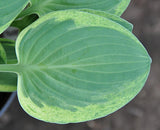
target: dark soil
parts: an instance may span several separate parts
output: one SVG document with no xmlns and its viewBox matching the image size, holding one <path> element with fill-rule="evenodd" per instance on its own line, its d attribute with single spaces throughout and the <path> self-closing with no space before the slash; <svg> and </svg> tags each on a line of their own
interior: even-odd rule
<svg viewBox="0 0 160 130">
<path fill-rule="evenodd" d="M 131 22 L 134 26 L 133 32 L 144 45 L 148 51 L 153 60 L 150 75 L 142 91 L 138 94 L 134 100 L 133 100 L 127 105 L 121 109 L 114 113 L 106 117 L 100 119 L 87 122 L 83 123 L 72 124 L 62 125 L 52 124 L 39 121 L 31 117 L 24 112 L 20 106 L 16 97 L 14 101 L 8 110 L 0 120 L 0 130 L 160 130 L 160 57 L 160 0 L 132 0 L 131 4 L 122 17 L 126 19 Z"/>
<path fill-rule="evenodd" d="M 11 94 L 12 93 L 6 93 L 0 92 L 0 112 L 2 108 L 5 104 Z"/>
</svg>

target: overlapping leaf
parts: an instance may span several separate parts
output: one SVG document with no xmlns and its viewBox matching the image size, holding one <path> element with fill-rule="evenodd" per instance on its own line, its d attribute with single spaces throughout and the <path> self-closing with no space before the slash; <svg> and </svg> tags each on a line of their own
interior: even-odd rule
<svg viewBox="0 0 160 130">
<path fill-rule="evenodd" d="M 0 34 L 7 28 L 20 12 L 24 9 L 27 4 L 29 0 L 0 0 Z"/>
<path fill-rule="evenodd" d="M 10 25 L 19 29 L 19 31 L 21 31 L 26 27 L 32 23 L 37 19 L 38 19 L 38 16 L 35 14 L 31 14 L 33 15 L 29 15 L 20 19 L 15 20 L 15 21 Z"/>
<path fill-rule="evenodd" d="M 7 62 L 6 53 L 3 47 L 1 41 L 0 44 L 0 63 L 6 63 Z"/>
<path fill-rule="evenodd" d="M 121 18 L 120 17 L 106 12 L 97 10 L 85 9 L 79 9 L 82 11 L 90 13 L 104 17 L 113 21 L 120 24 L 121 25 L 131 31 L 133 30 L 133 25 L 127 21 Z"/>
<path fill-rule="evenodd" d="M 47 122 L 63 123 L 80 122 L 99 118 L 107 115 L 122 107 L 137 95 L 143 86 L 147 78 L 150 68 L 150 58 L 142 45 L 134 36 L 131 32 L 119 24 L 104 17 L 80 11 L 70 10 L 60 11 L 54 12 L 42 17 L 33 24 L 25 29 L 19 36 L 16 44 L 16 48 L 19 64 L 15 66 L 0 66 L 0 70 L 8 69 L 19 72 L 18 79 L 18 97 L 21 105 L 26 112 L 34 117 Z"/>
<path fill-rule="evenodd" d="M 4 49 L 0 49 L 0 54 L 3 53 L 4 53 L 3 56 L 4 54 L 3 58 L 0 58 L 0 63 L 3 64 L 10 64 L 17 63 L 17 59 L 15 53 L 15 46 L 14 41 L 8 40 L 9 39 L 4 39 L 0 38 L 0 43 L 1 41 L 0 48 L 2 48 Z M 16 91 L 17 87 L 17 75 L 12 73 L 0 72 L 0 91 L 7 92 Z"/>
<path fill-rule="evenodd" d="M 116 15 L 121 16 L 122 14 L 128 6 L 131 0 L 119 0 L 119 4 L 118 4 L 112 8 L 112 9 L 107 12 L 109 12 Z"/>
<path fill-rule="evenodd" d="M 5 55 L 6 55 L 5 58 L 5 63 L 10 64 L 18 63 L 17 62 L 17 60 L 15 50 L 15 41 L 9 39 L 1 38 L 0 37 L 0 42 L 2 47 L 3 47 Z"/>
<path fill-rule="evenodd" d="M 120 16 L 124 11 L 127 7 L 130 1 L 131 0 L 31 0 L 31 7 L 24 11 L 27 13 L 27 14 L 32 12 L 36 13 L 40 16 L 44 15 L 45 14 L 53 11 L 69 9 L 73 9 L 86 8 L 100 10 L 110 12 L 116 15 Z"/>
</svg>

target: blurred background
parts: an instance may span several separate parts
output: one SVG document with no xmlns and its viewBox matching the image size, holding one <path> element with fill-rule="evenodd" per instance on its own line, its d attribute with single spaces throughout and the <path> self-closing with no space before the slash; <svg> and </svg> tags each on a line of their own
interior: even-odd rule
<svg viewBox="0 0 160 130">
<path fill-rule="evenodd" d="M 106 117 L 92 121 L 87 122 L 83 123 L 72 124 L 62 125 L 52 124 L 39 121 L 29 116 L 24 112 L 20 106 L 16 97 L 11 105 L 7 111 L 0 120 L 0 130 L 160 130 L 160 0 L 132 0 L 128 8 L 122 16 L 122 17 L 130 22 L 135 26 L 133 32 L 143 44 L 148 51 L 153 60 L 150 75 L 143 89 L 136 97 L 136 98 L 124 107 L 116 112 Z M 9 31 L 6 35 L 14 33 L 15 32 Z"/>
</svg>

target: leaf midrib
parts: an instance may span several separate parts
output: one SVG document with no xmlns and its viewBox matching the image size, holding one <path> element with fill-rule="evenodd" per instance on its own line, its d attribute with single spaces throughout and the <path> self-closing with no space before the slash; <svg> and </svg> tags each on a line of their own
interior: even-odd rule
<svg viewBox="0 0 160 130">
<path fill-rule="evenodd" d="M 124 62 L 119 62 L 105 63 L 107 62 L 97 63 L 83 64 L 75 65 L 71 64 L 57 65 L 46 65 L 48 64 L 44 65 L 35 65 L 37 64 L 33 65 L 23 65 L 19 64 L 21 67 L 22 65 L 24 69 L 33 69 L 37 70 L 46 69 L 51 69 L 66 68 L 75 68 L 73 69 L 80 67 L 97 66 L 95 65 L 105 65 L 120 64 L 126 64 L 139 63 L 143 63 L 144 61 L 144 64 L 147 63 L 149 64 L 149 60 L 141 60 L 143 61 L 138 61 Z"/>
</svg>

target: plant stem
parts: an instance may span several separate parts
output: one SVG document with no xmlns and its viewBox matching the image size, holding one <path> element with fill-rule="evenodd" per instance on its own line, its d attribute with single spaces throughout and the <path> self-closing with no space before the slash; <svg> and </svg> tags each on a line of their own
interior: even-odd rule
<svg viewBox="0 0 160 130">
<path fill-rule="evenodd" d="M 20 69 L 19 67 L 21 67 L 17 64 L 0 64 L 0 72 L 8 72 L 19 73 Z"/>
</svg>

